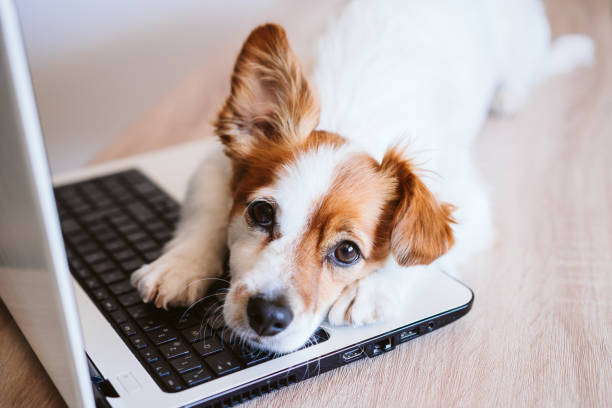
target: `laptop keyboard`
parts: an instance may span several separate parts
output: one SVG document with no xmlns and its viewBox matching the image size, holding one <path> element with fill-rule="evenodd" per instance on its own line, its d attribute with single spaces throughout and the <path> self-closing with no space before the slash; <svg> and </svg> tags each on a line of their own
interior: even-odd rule
<svg viewBox="0 0 612 408">
<path fill-rule="evenodd" d="M 144 264 L 154 261 L 160 254 L 164 244 L 171 239 L 179 218 L 180 208 L 175 201 L 136 169 L 55 188 L 56 201 L 70 269 L 72 274 L 133 353 L 162 389 L 173 393 L 269 360 L 274 357 L 268 353 L 238 344 L 223 323 L 219 310 L 222 300 L 214 294 L 223 292 L 224 285 L 220 282 L 211 288 L 212 295 L 190 308 L 176 308 L 168 311 L 157 309 L 150 304 L 144 304 L 129 281 L 130 274 Z M 307 344 L 314 344 L 327 340 L 328 334 L 320 328 Z"/>
</svg>

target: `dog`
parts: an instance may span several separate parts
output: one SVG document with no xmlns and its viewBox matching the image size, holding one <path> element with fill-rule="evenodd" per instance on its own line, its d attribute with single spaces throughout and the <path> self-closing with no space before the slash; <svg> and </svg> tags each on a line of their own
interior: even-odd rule
<svg viewBox="0 0 612 408">
<path fill-rule="evenodd" d="M 290 352 L 302 346 L 325 318 L 332 324 L 364 325 L 391 318 L 410 294 L 411 271 L 417 268 L 443 268 L 451 272 L 473 254 L 491 246 L 493 231 L 486 190 L 470 158 L 470 148 L 488 114 L 509 115 L 518 112 L 532 87 L 546 78 L 592 61 L 594 47 L 588 37 L 569 34 L 551 42 L 549 25 L 540 0 L 405 1 L 352 0 L 319 44 L 316 67 L 310 81 L 291 49 L 284 29 L 271 23 L 257 27 L 246 40 L 238 56 L 231 77 L 231 91 L 214 124 L 219 143 L 205 158 L 191 180 L 178 229 L 159 259 L 133 273 L 132 282 L 145 301 L 163 307 L 192 304 L 202 298 L 212 284 L 222 275 L 226 250 L 231 281 L 222 312 L 226 325 L 239 337 L 256 347 L 276 352 Z"/>
</svg>

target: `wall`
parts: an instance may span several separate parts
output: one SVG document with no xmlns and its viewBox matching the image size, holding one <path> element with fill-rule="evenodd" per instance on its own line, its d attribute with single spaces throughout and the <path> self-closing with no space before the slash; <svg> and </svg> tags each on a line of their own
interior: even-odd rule
<svg viewBox="0 0 612 408">
<path fill-rule="evenodd" d="M 138 0 L 75 1 L 21 0 L 17 4 L 23 29 L 43 131 L 53 172 L 81 166 L 87 162 L 112 139 L 120 135 L 180 83 L 182 78 L 212 63 L 221 50 L 237 52 L 241 42 L 255 25 L 268 21 L 280 22 L 287 28 L 296 53 L 308 64 L 315 46 L 317 36 L 331 15 L 337 12 L 342 0 L 305 2 L 273 0 L 186 1 Z M 210 72 L 215 81 L 229 81 L 229 66 Z"/>
</svg>

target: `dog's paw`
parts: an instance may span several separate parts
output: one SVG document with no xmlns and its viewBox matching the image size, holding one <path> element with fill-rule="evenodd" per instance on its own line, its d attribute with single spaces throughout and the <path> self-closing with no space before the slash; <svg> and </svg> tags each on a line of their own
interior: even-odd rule
<svg viewBox="0 0 612 408">
<path fill-rule="evenodd" d="M 210 262 L 208 267 L 204 267 L 202 263 L 196 262 L 168 252 L 152 263 L 144 265 L 131 275 L 131 283 L 139 292 L 145 303 L 152 302 L 159 308 L 168 308 L 168 306 L 188 306 L 204 296 L 209 287 L 221 274 L 221 265 L 209 266 L 215 262 Z"/>
<path fill-rule="evenodd" d="M 384 287 L 378 280 L 366 278 L 347 286 L 331 307 L 328 313 L 328 321 L 334 325 L 344 325 L 359 326 L 378 322 L 386 320 L 395 316 L 399 310 L 399 299 L 395 299 Z"/>
</svg>

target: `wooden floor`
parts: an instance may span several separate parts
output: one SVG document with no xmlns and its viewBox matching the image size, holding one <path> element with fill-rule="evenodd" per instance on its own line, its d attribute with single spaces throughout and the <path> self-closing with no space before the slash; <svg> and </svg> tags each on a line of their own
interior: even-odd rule
<svg viewBox="0 0 612 408">
<path fill-rule="evenodd" d="M 597 65 L 548 82 L 535 90 L 525 111 L 513 119 L 489 119 L 475 147 L 475 159 L 488 183 L 494 212 L 497 237 L 494 249 L 478 256 L 462 269 L 461 279 L 474 289 L 476 297 L 472 312 L 454 324 L 406 344 L 376 359 L 361 361 L 244 404 L 245 407 L 336 406 L 612 406 L 612 5 L 604 0 L 548 0 L 554 34 L 583 31 L 596 39 Z M 60 406 L 61 399 L 3 307 L 0 311 L 0 406 Z M 183 86 L 140 123 L 165 124 L 162 130 L 146 133 L 147 126 L 137 125 L 99 156 L 106 159 L 191 138 L 206 130 L 202 120 L 196 118 L 173 120 L 172 115 L 182 103 L 194 100 L 191 89 Z"/>
</svg>

